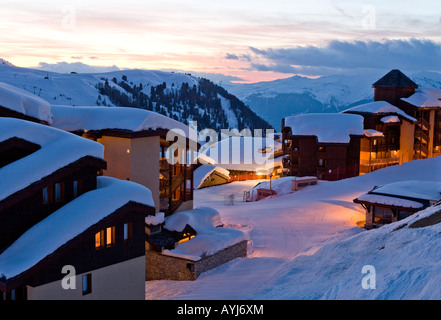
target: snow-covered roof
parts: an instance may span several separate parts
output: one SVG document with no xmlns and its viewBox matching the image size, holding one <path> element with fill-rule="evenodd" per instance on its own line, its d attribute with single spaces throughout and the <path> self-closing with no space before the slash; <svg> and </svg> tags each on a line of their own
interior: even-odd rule
<svg viewBox="0 0 441 320">
<path fill-rule="evenodd" d="M 381 122 L 386 123 L 399 123 L 401 122 L 398 116 L 387 116 L 382 118 L 381 117 Z"/>
<path fill-rule="evenodd" d="M 389 195 L 391 196 L 404 197 L 416 199 L 437 201 L 441 199 L 441 182 L 428 181 L 420 180 L 410 180 L 406 181 L 403 181 L 387 184 L 379 187 L 369 192 L 375 194 Z"/>
<path fill-rule="evenodd" d="M 441 100 L 441 89 L 437 88 L 422 88 L 417 91 L 423 93 L 428 94 L 439 100 Z"/>
<path fill-rule="evenodd" d="M 339 113 L 312 113 L 293 116 L 285 117 L 285 127 L 290 127 L 292 130 L 292 135 L 305 136 L 316 136 L 319 143 L 350 143 L 350 135 L 364 136 L 363 125 L 363 117 L 355 114 Z"/>
<path fill-rule="evenodd" d="M 51 125 L 52 121 L 52 117 L 50 104 L 45 100 L 27 91 L 5 83 L 0 82 L 0 106 L 18 112 L 22 114 L 45 122 Z"/>
<path fill-rule="evenodd" d="M 137 108 L 125 107 L 114 107 L 82 106 L 77 107 L 69 106 L 57 106 L 53 105 L 51 108 L 54 117 L 52 126 L 68 131 L 93 130 L 98 131 L 108 129 L 122 130 L 132 132 L 138 132 L 146 130 L 155 130 L 159 129 L 174 130 L 178 133 L 182 133 L 188 138 L 194 140 L 197 138 L 197 133 L 192 129 L 178 121 L 152 111 Z"/>
<path fill-rule="evenodd" d="M 228 178 L 230 174 L 228 170 L 218 166 L 207 164 L 206 164 L 197 168 L 194 172 L 193 178 L 194 182 L 194 188 L 197 189 L 201 186 L 204 182 L 213 172 L 217 172 L 227 177 Z"/>
<path fill-rule="evenodd" d="M 97 177 L 97 189 L 83 194 L 65 205 L 31 228 L 5 250 L 0 256 L 0 274 L 4 274 L 9 279 L 27 270 L 69 241 L 131 201 L 154 207 L 151 191 L 145 187 L 133 182 L 107 177 Z"/>
<path fill-rule="evenodd" d="M 424 207 L 422 203 L 415 201 L 399 198 L 393 197 L 374 194 L 365 194 L 357 198 L 360 201 L 365 201 L 371 203 L 379 204 L 383 205 L 406 208 L 419 209 Z"/>
<path fill-rule="evenodd" d="M 184 258 L 197 261 L 203 257 L 212 255 L 222 250 L 247 239 L 245 233 L 239 230 L 221 227 L 222 223 L 219 212 L 213 208 L 207 207 L 200 207 L 190 210 L 176 213 L 166 218 L 164 228 L 171 231 L 182 232 L 187 224 L 193 228 L 196 232 L 196 236 L 186 242 L 179 244 L 175 249 L 169 250 L 164 250 L 162 254 Z"/>
<path fill-rule="evenodd" d="M 381 114 L 395 114 L 401 116 L 410 121 L 416 121 L 416 119 L 410 116 L 400 109 L 386 101 L 375 101 L 368 103 L 364 104 L 353 107 L 342 112 L 345 113 L 358 113 Z"/>
<path fill-rule="evenodd" d="M 271 138 L 240 136 L 231 136 L 215 143 L 207 149 L 201 152 L 204 154 L 215 160 L 215 165 L 230 170 L 237 170 L 255 172 L 261 170 L 268 170 L 281 165 L 282 157 L 272 158 L 275 152 L 280 146 L 280 144 Z M 262 154 L 262 150 L 266 150 L 266 152 Z"/>
<path fill-rule="evenodd" d="M 41 146 L 39 150 L 25 157 L 0 168 L 0 201 L 11 195 L 27 187 L 33 183 L 74 162 L 86 156 L 91 156 L 96 158 L 103 159 L 104 153 L 104 147 L 100 144 L 95 142 L 75 135 L 65 131 L 28 121 L 12 118 L 0 118 L 0 141 L 4 141 L 10 138 L 15 137 L 23 139 Z"/>
<path fill-rule="evenodd" d="M 410 104 L 420 108 L 441 108 L 441 101 L 436 98 L 433 96 L 427 93 L 421 92 L 417 92 L 408 98 L 401 98 L 401 101 L 402 100 L 409 103 Z"/>
<path fill-rule="evenodd" d="M 365 136 L 370 138 L 371 137 L 384 137 L 384 134 L 382 132 L 372 129 L 366 129 L 365 128 L 364 133 Z"/>
</svg>

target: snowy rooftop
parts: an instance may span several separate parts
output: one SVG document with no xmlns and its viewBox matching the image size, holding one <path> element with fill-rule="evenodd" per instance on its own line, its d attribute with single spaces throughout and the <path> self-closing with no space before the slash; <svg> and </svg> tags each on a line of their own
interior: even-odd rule
<svg viewBox="0 0 441 320">
<path fill-rule="evenodd" d="M 389 103 L 385 101 L 377 101 L 371 102 L 353 107 L 342 112 L 346 113 L 349 112 L 358 113 L 381 114 L 394 114 L 399 115 L 410 121 L 416 121 L 416 119 L 406 114 L 405 112 Z"/>
<path fill-rule="evenodd" d="M 441 108 L 441 101 L 436 98 L 433 96 L 427 93 L 422 92 L 418 92 L 407 98 L 400 99 L 411 104 L 417 107 L 424 108 Z"/>
<path fill-rule="evenodd" d="M 11 195 L 27 187 L 33 183 L 74 162 L 86 156 L 91 156 L 97 158 L 103 159 L 104 151 L 104 147 L 100 144 L 64 131 L 44 125 L 13 118 L 0 118 L 0 141 L 4 141 L 10 138 L 17 137 L 39 145 L 42 148 L 25 157 L 0 168 L 0 201 Z"/>
<path fill-rule="evenodd" d="M 49 124 L 53 123 L 52 122 L 52 117 L 50 105 L 47 101 L 27 91 L 5 83 L 0 82 L 0 106 L 20 113 L 30 117 L 35 118 L 39 120 L 44 121 Z"/>
<path fill-rule="evenodd" d="M 195 261 L 199 260 L 206 255 L 208 256 L 247 239 L 246 235 L 242 231 L 234 229 L 221 227 L 222 223 L 219 212 L 213 208 L 205 207 L 200 207 L 190 210 L 176 213 L 166 218 L 164 228 L 171 231 L 182 232 L 187 224 L 193 228 L 196 232 L 196 236 L 186 242 L 179 244 L 174 250 L 165 250 L 161 253 L 168 255 L 189 259 Z"/>
<path fill-rule="evenodd" d="M 217 172 L 227 177 L 229 177 L 230 173 L 228 170 L 218 166 L 207 164 L 206 164 L 197 168 L 194 172 L 194 177 L 193 175 L 194 183 L 194 187 L 197 189 L 202 185 L 205 180 L 209 177 L 212 172 Z"/>
<path fill-rule="evenodd" d="M 160 114 L 150 111 L 137 108 L 123 107 L 109 107 L 87 106 L 76 107 L 68 106 L 53 106 L 51 107 L 54 117 L 53 122 L 53 126 L 67 131 L 92 130 L 100 130 L 111 129 L 122 130 L 132 132 L 138 132 L 146 130 L 153 130 L 162 129 L 171 130 L 176 129 L 180 131 L 176 133 L 184 133 L 187 138 L 196 139 L 198 134 L 187 126 L 177 121 Z"/>
<path fill-rule="evenodd" d="M 403 181 L 387 184 L 377 188 L 369 192 L 373 194 L 378 194 L 409 198 L 425 200 L 429 200 L 436 201 L 441 200 L 441 182 L 428 181 L 418 180 L 411 180 L 407 181 Z"/>
<path fill-rule="evenodd" d="M 128 181 L 107 177 L 97 177 L 97 189 L 86 193 L 73 200 L 34 226 L 26 232 L 10 246 L 0 255 L 0 274 L 4 274 L 7 278 L 11 278 L 27 270 L 69 241 L 118 209 L 131 201 L 154 207 L 153 201 L 150 190 L 136 183 Z"/>
<path fill-rule="evenodd" d="M 371 137 L 384 137 L 384 134 L 382 132 L 372 129 L 365 129 L 364 132 L 365 136 L 370 138 Z"/>
<path fill-rule="evenodd" d="M 428 94 L 439 100 L 441 100 L 441 89 L 437 88 L 422 88 L 417 91 L 420 92 Z"/>
<path fill-rule="evenodd" d="M 363 123 L 363 117 L 359 115 L 343 113 L 312 113 L 310 114 L 304 114 L 296 116 L 285 117 L 285 127 L 290 127 L 292 130 L 292 135 L 305 136 L 316 136 L 319 143 L 350 143 L 350 135 L 364 136 Z"/>
</svg>

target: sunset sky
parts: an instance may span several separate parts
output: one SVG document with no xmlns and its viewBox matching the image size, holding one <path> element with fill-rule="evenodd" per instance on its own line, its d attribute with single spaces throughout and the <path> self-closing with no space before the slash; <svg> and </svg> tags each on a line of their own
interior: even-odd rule
<svg viewBox="0 0 441 320">
<path fill-rule="evenodd" d="M 47 70 L 61 71 L 76 67 L 80 71 L 101 71 L 130 68 L 179 70 L 200 73 L 213 73 L 225 75 L 226 79 L 243 82 L 252 82 L 284 78 L 294 75 L 316 76 L 380 68 L 404 68 L 408 71 L 441 71 L 441 2 L 435 0 L 405 1 L 340 1 L 320 0 L 300 1 L 278 0 L 224 0 L 220 1 L 202 0 L 187 0 L 63 1 L 1 0 L 0 29 L 1 57 L 20 67 L 36 67 Z"/>
</svg>

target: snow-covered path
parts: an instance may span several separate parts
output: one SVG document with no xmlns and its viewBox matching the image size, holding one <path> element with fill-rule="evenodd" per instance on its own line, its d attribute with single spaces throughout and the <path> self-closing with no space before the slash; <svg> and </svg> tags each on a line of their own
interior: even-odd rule
<svg viewBox="0 0 441 320">
<path fill-rule="evenodd" d="M 286 279 L 293 277 L 292 265 L 298 274 L 307 274 L 311 267 L 300 263 L 309 259 L 296 259 L 296 257 L 314 254 L 318 249 L 367 231 L 356 225 L 364 219 L 364 210 L 351 200 L 379 185 L 399 181 L 415 179 L 435 181 L 441 181 L 441 157 L 424 160 L 418 160 L 381 170 L 365 175 L 335 182 L 321 182 L 316 186 L 312 186 L 294 193 L 282 195 L 252 203 L 242 203 L 242 192 L 250 189 L 260 181 L 237 182 L 195 191 L 195 206 L 210 206 L 218 210 L 226 226 L 240 229 L 248 233 L 250 240 L 248 257 L 234 260 L 213 270 L 201 274 L 196 281 L 181 282 L 175 281 L 146 281 L 146 299 L 195 299 L 202 300 L 263 298 L 268 299 L 289 298 L 294 295 L 297 299 L 320 296 L 316 292 L 312 295 L 309 294 L 320 287 L 320 283 L 314 284 L 315 278 L 320 281 L 319 275 L 327 270 L 332 253 L 327 255 L 325 261 L 315 259 L 316 276 L 308 278 L 307 284 L 303 283 L 301 288 L 291 288 L 283 285 Z M 234 205 L 228 205 L 224 198 L 232 194 L 236 195 Z M 328 278 L 327 285 L 331 288 L 332 284 Z"/>
</svg>

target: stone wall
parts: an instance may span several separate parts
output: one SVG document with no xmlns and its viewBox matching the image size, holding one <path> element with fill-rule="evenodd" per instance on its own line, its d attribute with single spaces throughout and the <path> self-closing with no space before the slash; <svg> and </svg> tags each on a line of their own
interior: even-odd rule
<svg viewBox="0 0 441 320">
<path fill-rule="evenodd" d="M 200 274 L 223 264 L 236 258 L 242 257 L 246 257 L 247 253 L 247 241 L 245 240 L 212 255 L 204 257 L 197 261 L 164 255 L 158 252 L 151 250 L 146 250 L 146 270 L 145 275 L 146 281 L 151 280 L 173 280 L 182 281 L 195 280 Z"/>
</svg>

